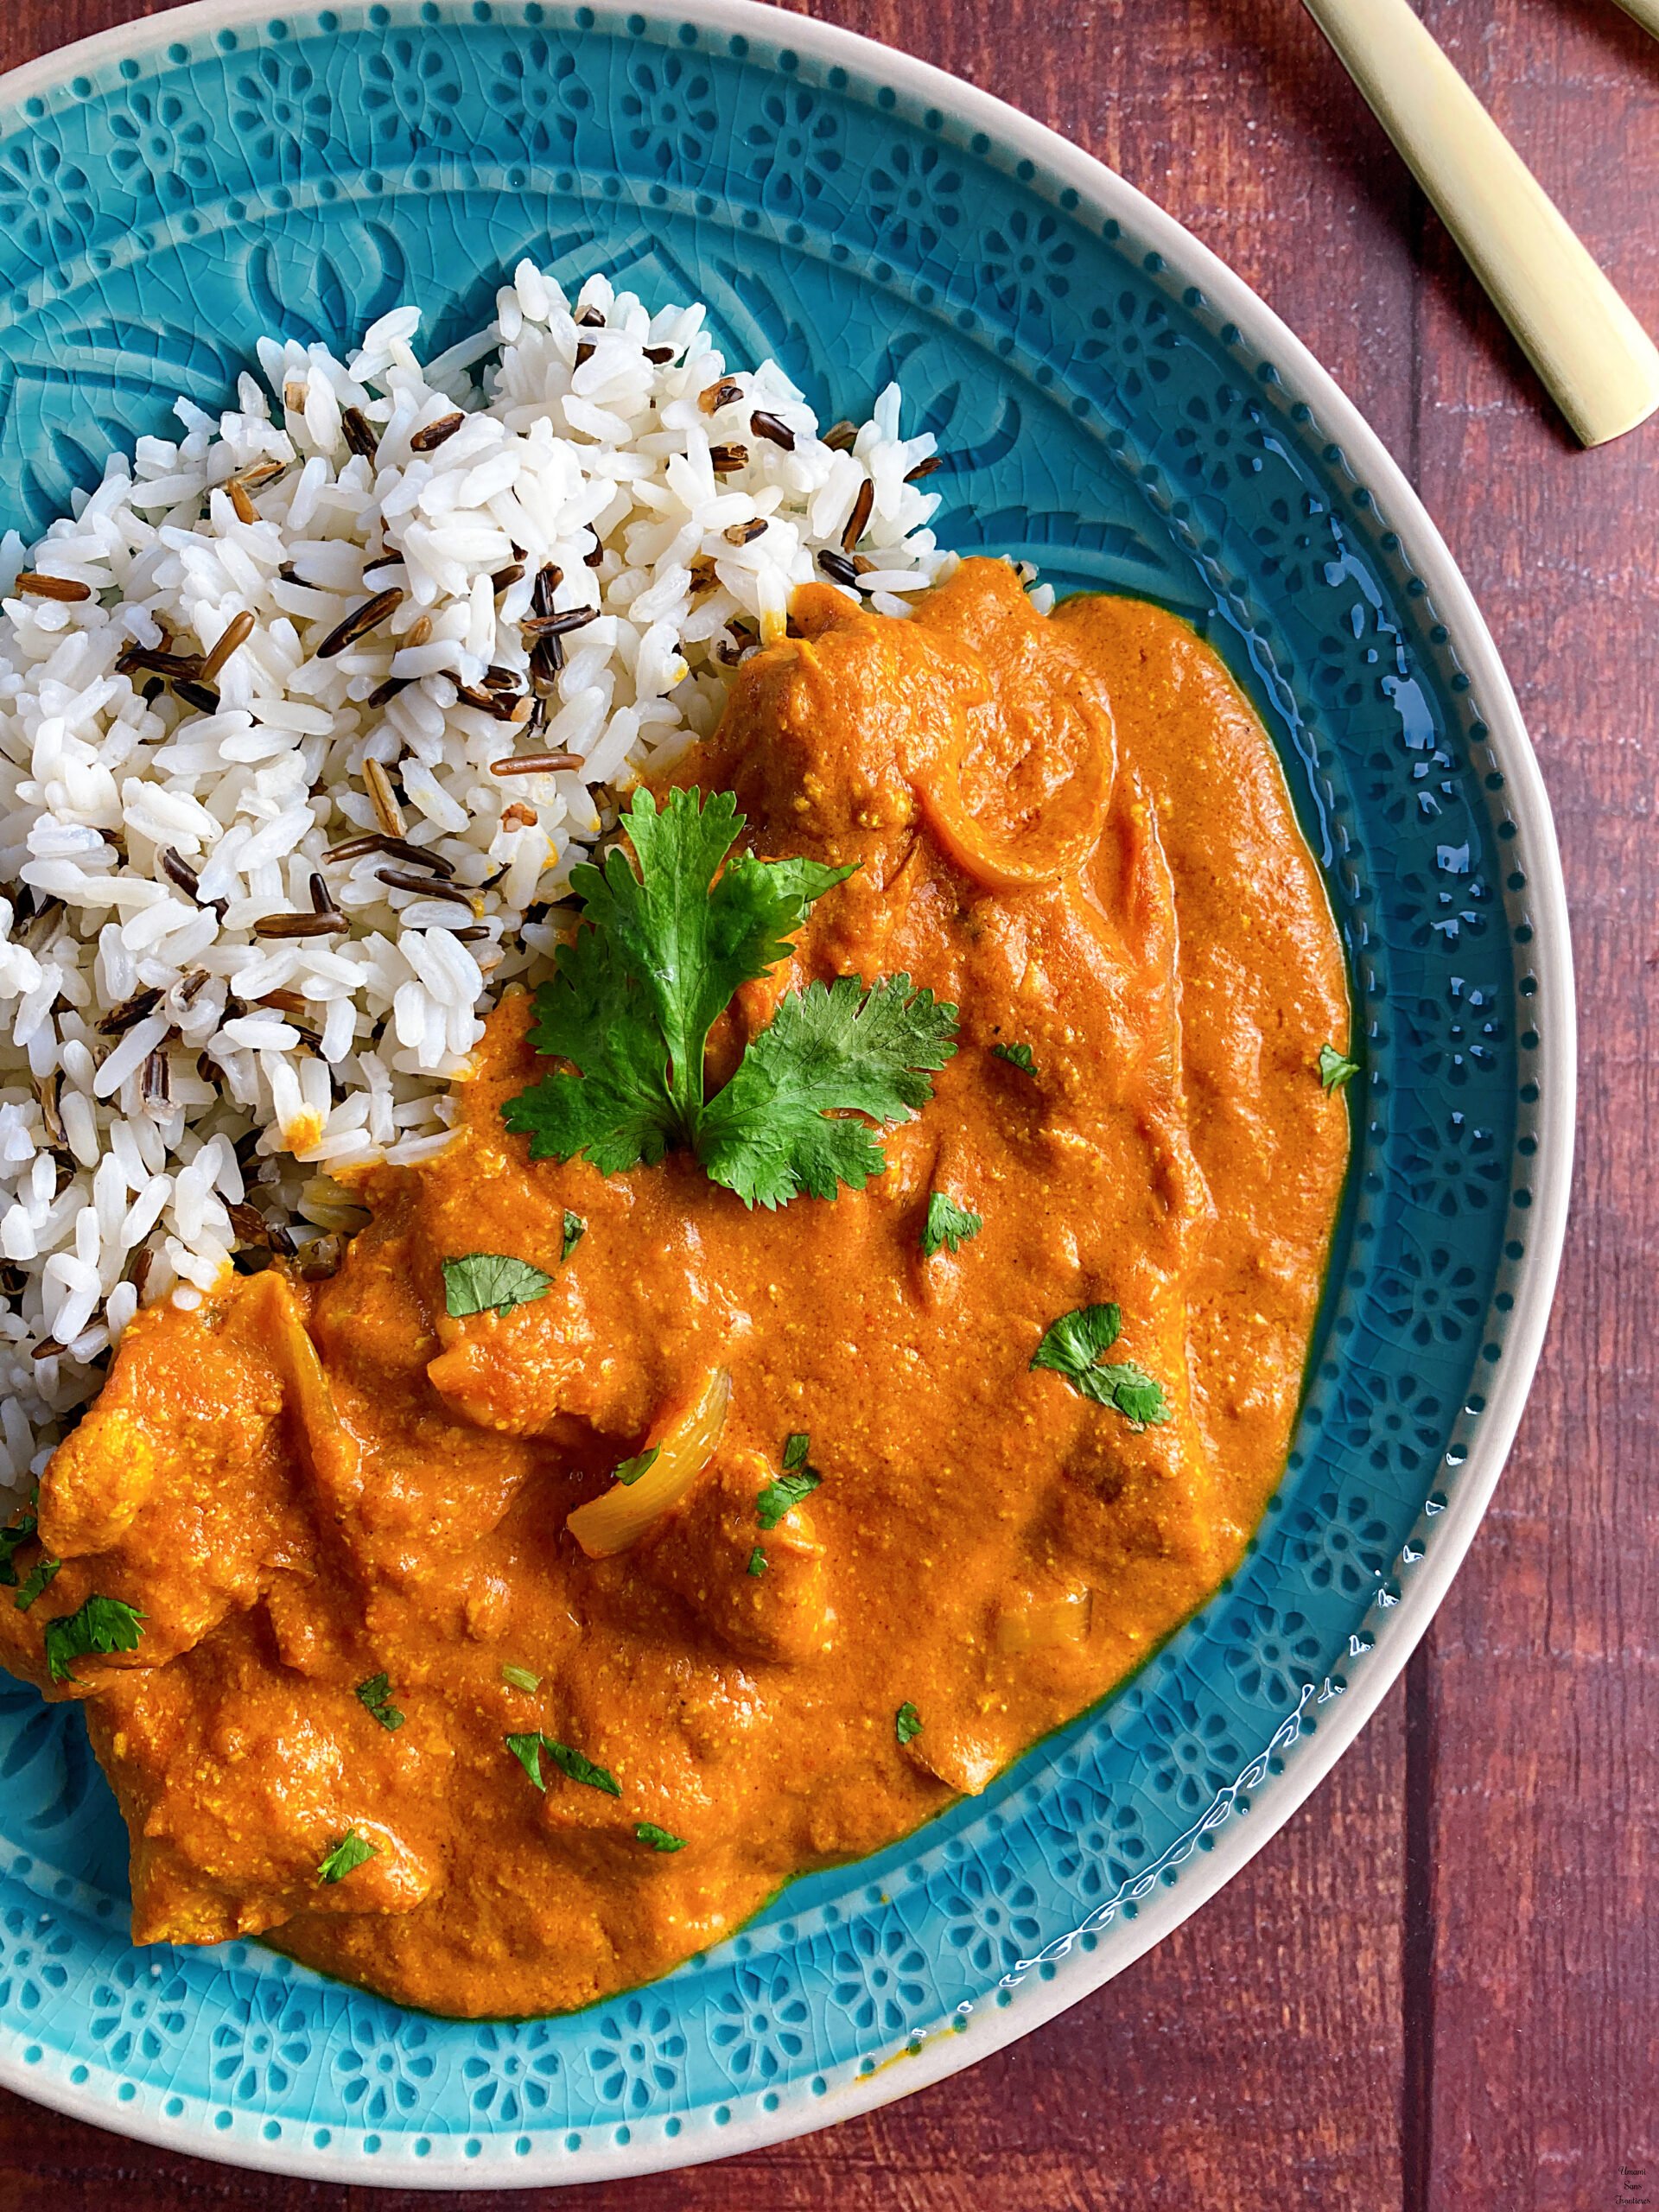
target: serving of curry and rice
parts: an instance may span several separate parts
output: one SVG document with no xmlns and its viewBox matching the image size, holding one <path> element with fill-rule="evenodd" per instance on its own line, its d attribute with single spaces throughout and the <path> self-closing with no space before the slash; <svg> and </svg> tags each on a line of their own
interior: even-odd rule
<svg viewBox="0 0 1659 2212">
<path fill-rule="evenodd" d="M 729 368 L 693 308 L 652 311 L 595 279 L 574 301 L 524 264 L 479 340 L 422 366 L 401 309 L 347 358 L 273 343 L 222 418 L 184 408 L 181 442 L 146 441 L 30 553 L 8 544 L 1 644 L 0 1341 L 12 1506 L 0 1548 L 0 1657 L 85 1718 L 131 1829 L 134 1938 L 200 1944 L 255 1934 L 323 1970 L 442 2013 L 564 2010 L 659 1973 L 734 1929 L 791 1876 L 891 1843 L 1105 1694 L 1233 1571 L 1285 1464 L 1347 1160 L 1348 995 L 1339 938 L 1271 741 L 1215 652 L 1173 615 L 1131 599 L 1053 596 L 1014 564 L 940 550 L 931 438 L 899 436 L 899 394 L 824 430 L 779 366 Z"/>
</svg>

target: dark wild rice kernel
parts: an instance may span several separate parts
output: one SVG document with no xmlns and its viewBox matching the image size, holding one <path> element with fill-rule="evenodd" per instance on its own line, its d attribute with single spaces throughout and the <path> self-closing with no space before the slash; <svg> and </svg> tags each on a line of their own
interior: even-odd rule
<svg viewBox="0 0 1659 2212">
<path fill-rule="evenodd" d="M 713 473 L 719 478 L 736 472 L 747 465 L 749 458 L 747 447 L 734 442 L 712 446 L 709 449 L 709 461 Z"/>
<path fill-rule="evenodd" d="M 383 849 L 389 855 L 399 857 L 415 865 L 429 869 L 445 878 L 453 878 L 455 872 L 453 864 L 442 855 L 404 840 L 387 837 L 378 841 Z"/>
<path fill-rule="evenodd" d="M 607 327 L 605 315 L 595 306 L 589 304 L 580 308 L 573 318 L 576 325 L 582 327 L 595 328 Z"/>
<path fill-rule="evenodd" d="M 874 501 L 874 487 L 872 480 L 867 477 L 861 487 L 842 535 L 842 545 L 844 551 L 852 554 L 869 520 Z"/>
<path fill-rule="evenodd" d="M 92 588 L 83 582 L 34 572 L 24 571 L 17 575 L 14 587 L 15 594 L 68 602 L 84 601 L 93 597 Z"/>
<path fill-rule="evenodd" d="M 756 518 L 746 523 L 729 526 L 722 532 L 725 541 L 735 546 L 741 546 L 752 542 L 768 528 L 766 518 Z"/>
<path fill-rule="evenodd" d="M 454 902 L 471 910 L 473 902 L 468 893 L 441 879 L 390 868 L 379 868 L 375 872 L 377 879 L 391 888 L 403 890 L 417 895 L 435 898 Z"/>
<path fill-rule="evenodd" d="M 461 428 L 465 419 L 464 414 L 458 410 L 442 416 L 410 435 L 409 442 L 411 452 L 424 454 L 435 449 Z"/>
<path fill-rule="evenodd" d="M 210 682 L 216 678 L 229 658 L 246 642 L 255 627 L 255 618 L 251 612 L 244 609 L 234 615 L 201 663 L 200 673 L 203 682 Z"/>
<path fill-rule="evenodd" d="M 821 549 L 817 556 L 819 566 L 832 581 L 851 588 L 857 588 L 858 573 L 848 557 L 830 549 Z"/>
<path fill-rule="evenodd" d="M 353 405 L 349 405 L 341 410 L 341 428 L 346 441 L 353 454 L 373 461 L 378 450 L 378 435 L 360 409 Z"/>
<path fill-rule="evenodd" d="M 218 714 L 220 705 L 220 695 L 215 688 L 194 680 L 175 681 L 173 686 L 174 694 L 181 702 L 205 715 Z"/>
<path fill-rule="evenodd" d="M 764 410 L 754 410 L 751 416 L 751 428 L 755 434 L 770 441 L 785 451 L 794 451 L 797 442 L 794 432 L 775 414 Z"/>
<path fill-rule="evenodd" d="M 743 398 L 743 387 L 732 378 L 721 378 L 700 391 L 697 403 L 700 411 L 709 416 Z"/>
<path fill-rule="evenodd" d="M 499 594 L 522 579 L 525 572 L 524 562 L 515 562 L 492 574 L 491 581 L 493 590 Z"/>
<path fill-rule="evenodd" d="M 917 482 L 938 471 L 944 465 L 943 457 L 934 454 L 925 458 L 907 472 L 903 480 L 908 483 Z"/>
<path fill-rule="evenodd" d="M 832 450 L 850 450 L 855 443 L 858 428 L 850 420 L 842 419 L 823 434 L 821 442 Z"/>
<path fill-rule="evenodd" d="M 582 756 L 568 751 L 557 751 L 513 756 L 491 764 L 491 773 L 499 777 L 566 772 L 582 766 Z"/>
<path fill-rule="evenodd" d="M 251 931 L 257 938 L 275 939 L 321 937 L 346 931 L 348 925 L 346 917 L 336 912 L 308 914 L 297 912 L 269 916 L 255 922 Z"/>
<path fill-rule="evenodd" d="M 372 596 L 338 623 L 314 651 L 315 658 L 334 658 L 376 626 L 400 605 L 404 595 L 401 590 L 392 587 Z"/>
<path fill-rule="evenodd" d="M 119 1002 L 101 1018 L 96 1026 L 99 1034 L 107 1036 L 118 1036 L 149 1015 L 159 1003 L 162 995 L 160 988 L 146 988 Z"/>
<path fill-rule="evenodd" d="M 371 708 L 378 708 L 385 705 L 408 686 L 412 678 L 389 676 L 375 687 L 364 703 Z"/>
</svg>

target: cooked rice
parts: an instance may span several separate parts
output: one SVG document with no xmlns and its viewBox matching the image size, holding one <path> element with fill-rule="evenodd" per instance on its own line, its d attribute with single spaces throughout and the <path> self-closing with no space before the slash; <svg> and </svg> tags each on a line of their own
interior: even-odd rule
<svg viewBox="0 0 1659 2212">
<path fill-rule="evenodd" d="M 351 1200 L 332 1170 L 426 1156 L 447 1142 L 449 1082 L 464 1075 L 493 996 L 549 959 L 569 867 L 614 818 L 614 791 L 715 726 L 734 661 L 782 632 L 792 588 L 856 555 L 856 597 L 892 615 L 952 564 L 928 527 L 938 498 L 906 478 L 933 453 L 932 437 L 899 438 L 899 390 L 889 386 L 851 442 L 830 442 L 778 364 L 731 371 L 707 338 L 702 304 L 657 311 L 593 276 L 575 302 L 528 261 L 500 292 L 490 328 L 422 367 L 413 306 L 384 315 L 343 364 L 321 346 L 262 340 L 260 368 L 217 420 L 181 397 L 180 442 L 146 437 L 27 553 L 15 531 L 0 544 L 0 1484 L 23 1484 L 101 1383 L 109 1349 L 143 1300 L 195 1301 L 250 1241 L 285 1246 L 352 1225 Z M 534 682 L 527 618 L 592 613 L 541 648 Z M 569 766 L 494 774 L 514 753 L 569 756 Z"/>
</svg>

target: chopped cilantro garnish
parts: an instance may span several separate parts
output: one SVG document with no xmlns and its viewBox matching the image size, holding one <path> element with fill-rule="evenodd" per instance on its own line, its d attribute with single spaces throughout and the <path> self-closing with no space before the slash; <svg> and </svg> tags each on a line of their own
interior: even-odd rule
<svg viewBox="0 0 1659 2212">
<path fill-rule="evenodd" d="M 141 1637 L 143 1612 L 127 1602 L 92 1593 L 73 1614 L 48 1620 L 44 1628 L 44 1649 L 49 1675 L 54 1681 L 74 1681 L 71 1662 L 79 1656 L 136 1650 Z"/>
<path fill-rule="evenodd" d="M 757 1500 L 757 1518 L 762 1529 L 768 1532 L 819 1485 L 823 1476 L 807 1462 L 811 1440 L 806 1432 L 795 1432 L 786 1438 L 782 1456 L 782 1472 L 760 1491 Z M 748 1570 L 752 1574 L 765 1571 L 764 1554 L 760 1569 L 756 1568 L 753 1553 Z"/>
<path fill-rule="evenodd" d="M 16 1551 L 35 1537 L 37 1526 L 36 1514 L 32 1510 L 26 1510 L 16 1521 L 0 1529 L 0 1586 L 16 1587 L 18 1578 L 14 1562 Z"/>
<path fill-rule="evenodd" d="M 562 1262 L 567 1262 L 586 1232 L 588 1224 L 585 1218 L 569 1210 L 565 1210 L 563 1214 L 562 1243 L 560 1257 Z"/>
<path fill-rule="evenodd" d="M 324 1885 L 334 1885 L 378 1853 L 378 1846 L 351 1830 L 333 1845 L 320 1864 L 317 1872 L 318 1883 Z"/>
<path fill-rule="evenodd" d="M 537 993 L 537 1049 L 570 1064 L 507 1103 L 505 1126 L 530 1137 L 532 1158 L 586 1156 L 606 1175 L 658 1161 L 671 1142 L 690 1146 L 709 1176 L 752 1205 L 777 1206 L 804 1192 L 831 1199 L 842 1182 L 860 1189 L 886 1162 L 869 1124 L 907 1121 L 931 1096 L 931 1077 L 952 1054 L 956 1010 L 896 976 L 869 987 L 850 976 L 785 995 L 769 1027 L 750 1043 L 729 1083 L 710 1101 L 704 1096 L 704 1052 L 709 1029 L 742 983 L 762 977 L 785 956 L 815 900 L 851 873 L 798 857 L 767 862 L 747 853 L 728 859 L 744 823 L 729 792 L 671 791 L 660 810 L 650 791 L 641 791 L 623 815 L 638 866 L 619 848 L 600 867 L 583 863 L 569 877 L 583 912 L 575 937 L 558 949 L 556 976 Z"/>
<path fill-rule="evenodd" d="M 1032 1368 L 1054 1370 L 1081 1395 L 1094 1402 L 1116 1408 L 1136 1432 L 1167 1423 L 1172 1415 L 1161 1385 L 1136 1363 L 1099 1364 L 1101 1355 L 1113 1345 L 1121 1332 L 1122 1313 L 1115 1303 L 1078 1308 L 1061 1317 L 1047 1329 L 1030 1363 Z"/>
<path fill-rule="evenodd" d="M 650 1471 L 660 1457 L 661 1446 L 651 1446 L 643 1452 L 620 1464 L 613 1471 L 613 1480 L 626 1486 L 632 1485 Z"/>
<path fill-rule="evenodd" d="M 42 1556 L 29 1573 L 14 1601 L 16 1609 L 27 1611 L 48 1586 L 60 1571 L 62 1562 L 56 1559 Z"/>
<path fill-rule="evenodd" d="M 962 1243 L 977 1235 L 984 1225 L 982 1217 L 957 1205 L 948 1194 L 936 1190 L 930 1194 L 921 1242 L 924 1257 L 933 1258 L 944 1246 L 954 1255 Z"/>
<path fill-rule="evenodd" d="M 636 1825 L 634 1834 L 637 1840 L 650 1846 L 655 1851 L 661 1853 L 675 1853 L 685 1847 L 687 1840 L 676 1836 L 653 1822 L 645 1821 Z"/>
<path fill-rule="evenodd" d="M 390 1702 L 390 1681 L 386 1673 L 382 1672 L 357 1685 L 355 1695 L 384 1728 L 393 1732 L 404 1725 L 405 1714 Z"/>
<path fill-rule="evenodd" d="M 1320 1046 L 1317 1063 L 1318 1071 L 1324 1090 L 1328 1093 L 1333 1093 L 1344 1088 L 1359 1071 L 1359 1063 L 1347 1057 L 1327 1042 Z"/>
<path fill-rule="evenodd" d="M 995 1043 L 991 1046 L 992 1053 L 1028 1076 L 1035 1077 L 1036 1071 L 1032 1047 L 1026 1042 L 1017 1042 L 1013 1044 Z"/>
<path fill-rule="evenodd" d="M 895 1717 L 895 1733 L 900 1746 L 907 1744 L 921 1732 L 923 1725 L 918 1711 L 913 1703 L 906 1700 L 898 1709 Z"/>
<path fill-rule="evenodd" d="M 767 1571 L 769 1564 L 766 1552 L 761 1547 L 756 1546 L 752 1550 L 747 1564 L 747 1572 L 748 1576 L 758 1579 Z"/>
<path fill-rule="evenodd" d="M 594 1764 L 579 1751 L 542 1733 L 508 1735 L 505 1742 L 539 1790 L 547 1787 L 540 1763 L 543 1751 L 570 1779 L 614 1797 L 620 1797 L 620 1785 L 608 1770 Z"/>
<path fill-rule="evenodd" d="M 500 1669 L 501 1679 L 510 1686 L 527 1694 L 532 1694 L 540 1688 L 541 1677 L 528 1669 L 510 1663 L 504 1663 Z"/>
<path fill-rule="evenodd" d="M 498 1254 L 477 1253 L 442 1262 L 446 1308 L 450 1318 L 463 1318 L 489 1310 L 501 1314 L 543 1295 L 550 1287 L 551 1277 L 520 1259 Z"/>
</svg>

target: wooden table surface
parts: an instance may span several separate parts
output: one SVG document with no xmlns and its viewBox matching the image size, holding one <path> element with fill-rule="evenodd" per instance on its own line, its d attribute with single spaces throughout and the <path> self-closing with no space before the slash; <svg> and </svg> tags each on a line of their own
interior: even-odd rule
<svg viewBox="0 0 1659 2212">
<path fill-rule="evenodd" d="M 1229 1888 L 1163 1946 L 1061 2019 L 957 2079 L 823 2135 L 689 2173 L 544 2195 L 562 2212 L 1597 2212 L 1659 2200 L 1659 1439 L 1653 1395 L 1659 1217 L 1649 1155 L 1659 971 L 1655 787 L 1659 773 L 1659 422 L 1593 454 L 1574 450 L 1496 317 L 1294 0 L 813 0 L 812 11 L 915 53 L 1023 107 L 1122 171 L 1241 272 L 1327 364 L 1413 478 L 1473 587 L 1514 678 L 1554 800 L 1574 915 L 1583 1040 L 1579 1170 L 1566 1266 L 1544 1361 L 1516 1452 L 1470 1560 L 1404 1678 L 1330 1780 Z M 1659 326 L 1659 48 L 1608 0 L 1427 0 L 1433 27 L 1650 328 Z M 533 2191 L 489 2198 L 315 2186 L 155 2152 L 0 2095 L 0 2212 L 232 2205 L 259 2212 L 530 2203 Z M 130 0 L 0 0 L 0 67 L 149 10 Z"/>
</svg>

